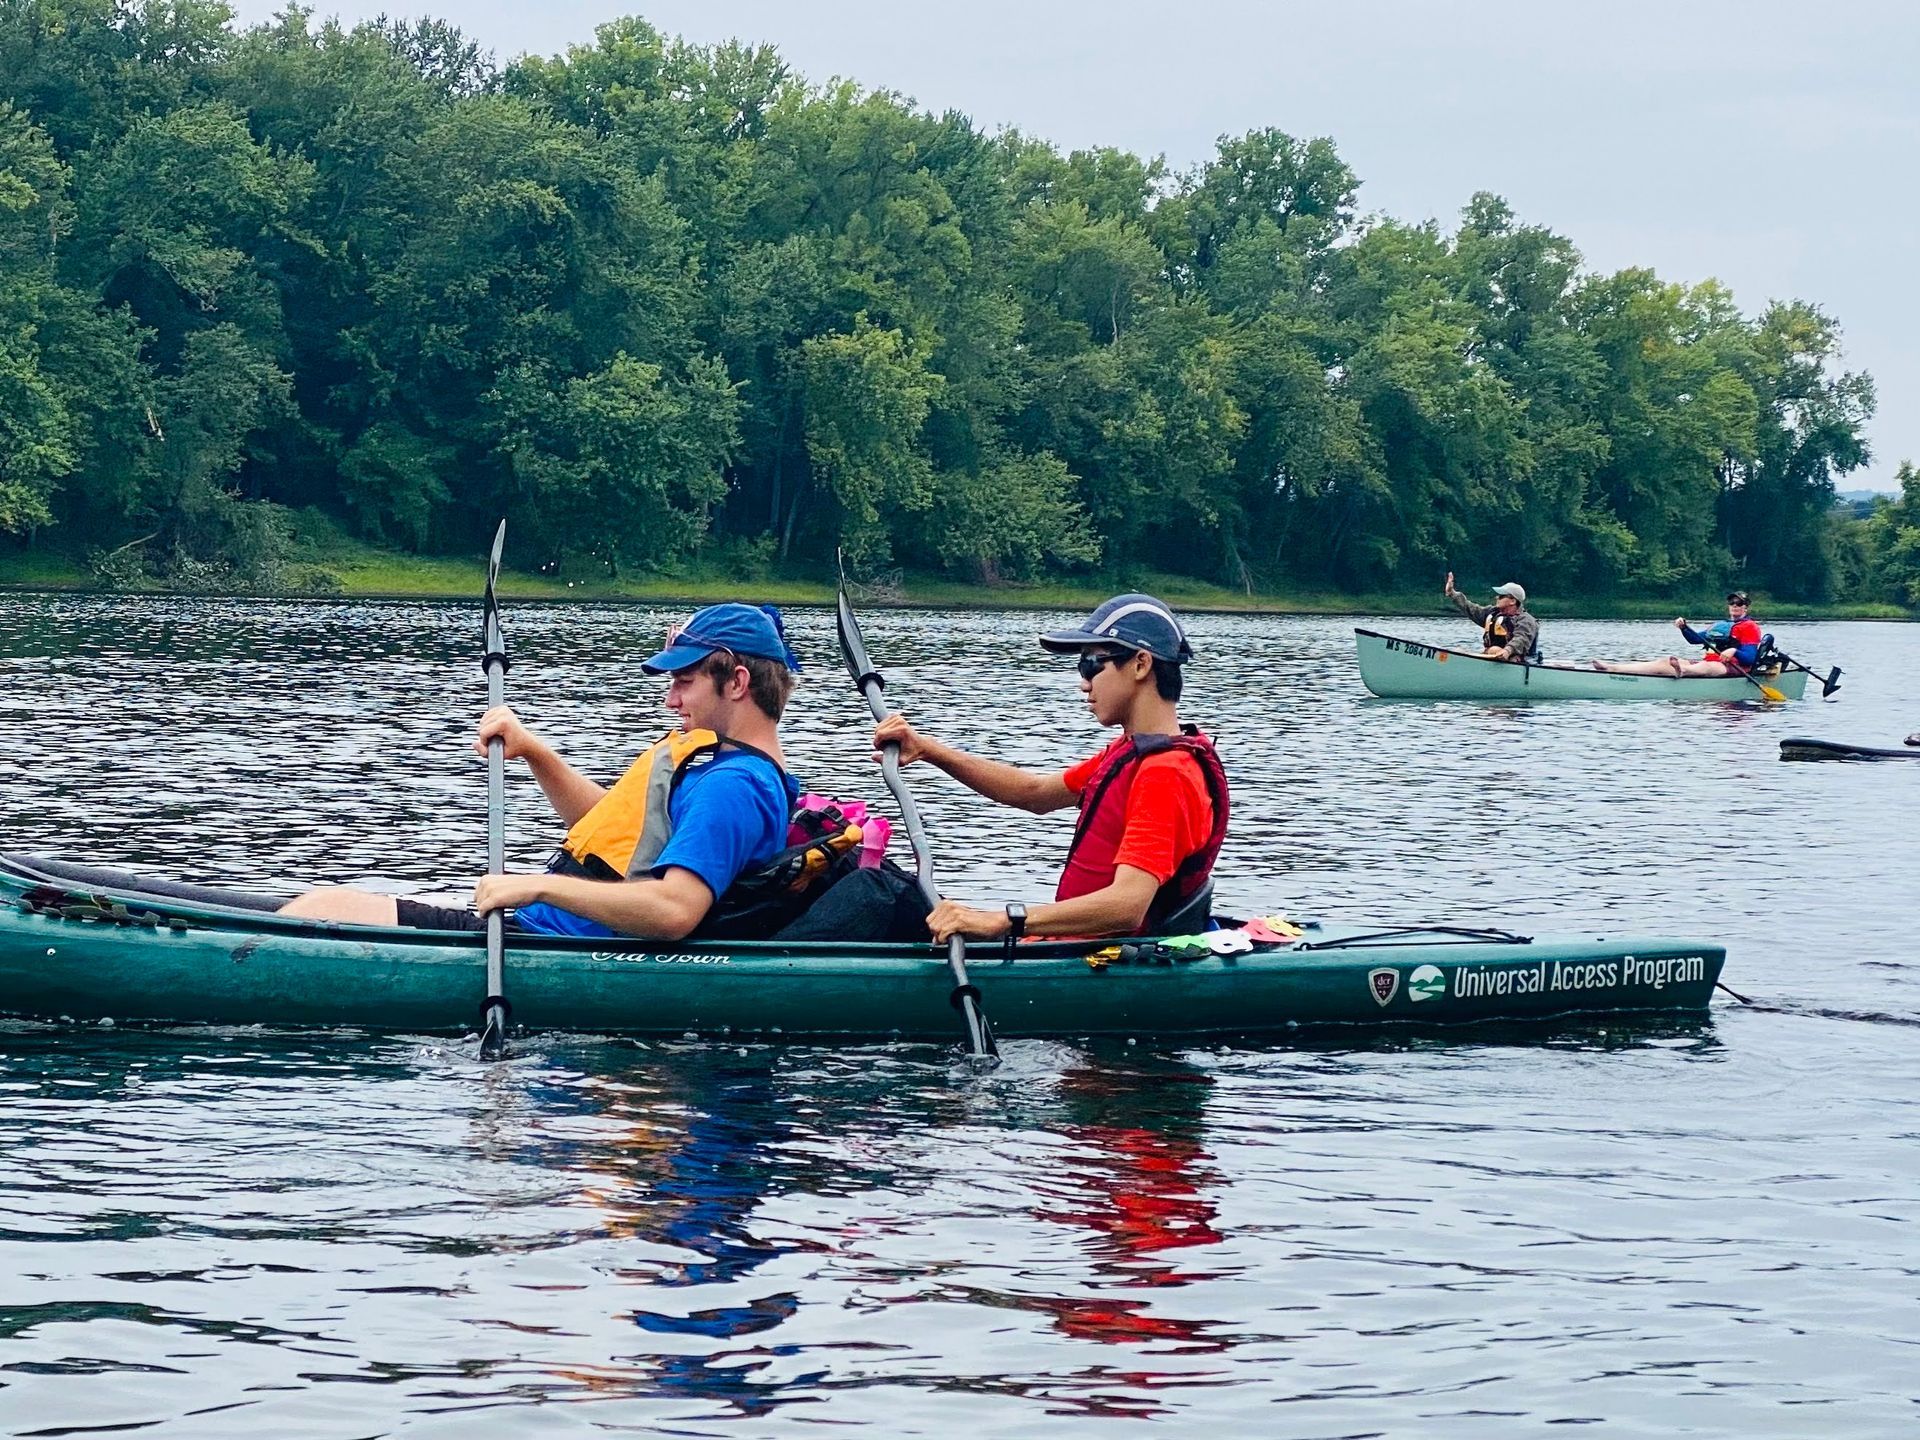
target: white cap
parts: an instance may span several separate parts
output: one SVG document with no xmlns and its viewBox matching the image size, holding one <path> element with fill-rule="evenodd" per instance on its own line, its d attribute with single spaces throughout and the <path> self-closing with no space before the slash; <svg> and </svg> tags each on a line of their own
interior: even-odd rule
<svg viewBox="0 0 1920 1440">
<path fill-rule="evenodd" d="M 1524 606 L 1526 599 L 1525 589 L 1517 583 L 1508 582 L 1493 588 L 1492 593 L 1496 596 L 1509 596 L 1515 599 L 1518 604 Z"/>
</svg>

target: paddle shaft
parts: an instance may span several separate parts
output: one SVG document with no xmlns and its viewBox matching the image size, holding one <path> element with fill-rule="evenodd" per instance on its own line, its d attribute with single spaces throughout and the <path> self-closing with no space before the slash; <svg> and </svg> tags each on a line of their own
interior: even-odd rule
<svg viewBox="0 0 1920 1440">
<path fill-rule="evenodd" d="M 934 880 L 931 851 L 917 808 L 900 774 L 899 745 L 891 742 L 883 748 L 881 762 L 883 779 L 900 809 L 916 859 L 916 878 L 928 906 L 938 905 L 940 898 Z M 957 934 L 949 938 L 948 964 L 955 985 L 954 998 L 967 1027 L 970 1052 L 976 1056 L 997 1056 L 997 1046 L 979 1005 L 978 993 L 970 980 L 966 966 L 964 937 Z M 857 677 L 875 721 L 883 720 L 887 713 L 882 697 L 882 682 L 876 674 Z"/>
<path fill-rule="evenodd" d="M 497 907 L 486 914 L 486 995 L 484 1019 L 483 1048 L 497 1053 L 504 1048 L 504 912 Z M 498 735 L 488 742 L 488 799 L 487 874 L 504 874 L 504 823 L 505 783 L 504 742 Z M 487 665 L 489 709 L 503 704 L 503 666 L 496 660 Z"/>
<path fill-rule="evenodd" d="M 509 1008 L 504 989 L 504 912 L 496 907 L 486 913 L 486 989 L 482 1007 L 481 1058 L 494 1059 L 504 1057 Z M 488 569 L 485 599 L 483 667 L 487 676 L 489 709 L 503 705 L 506 661 L 495 586 L 506 528 L 503 519 L 496 534 Z M 505 763 L 503 739 L 496 735 L 487 744 L 488 780 L 488 874 L 504 874 Z"/>
<path fill-rule="evenodd" d="M 916 879 L 924 897 L 930 906 L 938 904 L 940 899 L 933 877 L 931 854 L 917 809 L 902 779 L 898 743 L 890 743 L 883 748 L 881 763 L 884 782 L 899 804 L 916 859 Z M 876 721 L 883 720 L 887 713 L 881 694 L 881 681 L 869 678 L 861 687 Z"/>
</svg>

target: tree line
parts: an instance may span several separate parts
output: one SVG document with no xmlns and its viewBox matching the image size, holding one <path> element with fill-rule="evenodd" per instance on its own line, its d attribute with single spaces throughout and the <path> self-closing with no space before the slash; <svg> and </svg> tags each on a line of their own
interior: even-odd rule
<svg viewBox="0 0 1920 1440">
<path fill-rule="evenodd" d="M 1799 300 L 1744 315 L 1722 285 L 1587 271 L 1571 241 L 1476 193 L 1452 230 L 1361 213 L 1358 179 L 1330 141 L 1254 130 L 1185 172 L 1114 148 L 1073 152 L 845 83 L 809 84 L 767 46 L 686 44 L 628 18 L 561 56 L 496 63 L 454 27 L 432 20 L 319 25 L 301 8 L 247 30 L 213 0 L 0 0 L 0 546 L 66 547 L 118 582 L 273 584 L 303 525 L 418 553 L 475 553 L 504 513 L 521 563 L 571 571 L 818 569 L 843 547 L 858 566 L 913 565 L 980 580 L 1165 571 L 1247 588 L 1424 589 L 1447 567 L 1570 594 L 1684 590 L 1734 580 L 1789 598 L 1868 596 L 1920 603 L 1920 490 L 1852 524 L 1834 509 L 1834 479 L 1863 464 L 1872 381 L 1838 366 L 1836 321 Z"/>
</svg>

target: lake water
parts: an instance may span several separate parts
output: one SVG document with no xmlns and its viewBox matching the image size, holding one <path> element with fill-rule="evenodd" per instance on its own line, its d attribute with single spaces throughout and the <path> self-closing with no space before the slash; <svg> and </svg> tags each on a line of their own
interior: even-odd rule
<svg viewBox="0 0 1920 1440">
<path fill-rule="evenodd" d="M 942 1046 L 776 1047 L 533 1036 L 495 1067 L 455 1040 L 399 1034 L 0 1027 L 0 1430 L 9 1435 L 284 1436 L 1133 1434 L 1505 1437 L 1582 1424 L 1609 1435 L 1891 1436 L 1920 1426 L 1920 954 L 1913 940 L 1919 765 L 1780 764 L 1775 743 L 1794 733 L 1890 745 L 1920 726 L 1920 629 L 1888 624 L 1781 624 L 1784 646 L 1848 672 L 1836 699 L 1788 705 L 1474 705 L 1370 700 L 1353 666 L 1352 624 L 1458 643 L 1466 627 L 1442 617 L 1403 620 L 1197 617 L 1187 715 L 1217 735 L 1235 785 L 1235 827 L 1219 876 L 1222 908 L 1321 917 L 1694 934 L 1725 941 L 1730 1000 L 1700 1023 L 1290 1046 L 1009 1043 L 1000 1069 L 977 1077 Z M 0 595 L 0 846 L 285 892 L 319 881 L 460 897 L 484 863 L 485 772 L 466 742 L 482 700 L 477 606 L 57 598 Z M 1031 644 L 1059 614 L 870 612 L 864 628 L 895 700 L 934 734 L 1034 765 L 1063 766 L 1099 743 L 1068 668 Z M 510 700 L 583 770 L 610 775 L 669 722 L 637 666 L 668 616 L 645 608 L 509 605 Z M 983 900 L 1046 895 L 1069 825 L 995 810 L 938 775 L 910 770 L 948 893 Z M 789 757 L 814 788 L 878 797 L 861 703 L 839 671 L 826 612 L 796 611 L 790 627 L 810 667 L 787 728 Z M 1547 622 L 1555 657 L 1665 653 L 1674 632 L 1654 623 Z M 536 786 L 518 775 L 509 789 L 510 864 L 537 865 L 556 839 Z"/>
</svg>

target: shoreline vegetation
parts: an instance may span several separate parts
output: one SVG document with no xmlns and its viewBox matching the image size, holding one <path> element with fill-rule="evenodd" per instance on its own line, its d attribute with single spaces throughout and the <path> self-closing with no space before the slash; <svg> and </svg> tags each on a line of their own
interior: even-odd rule
<svg viewBox="0 0 1920 1440">
<path fill-rule="evenodd" d="M 902 572 L 905 599 L 934 604 L 1075 604 L 1136 577 L 1189 607 L 1377 611 L 1387 599 L 1421 609 L 1448 569 L 1476 584 L 1518 578 L 1551 616 L 1577 604 L 1667 616 L 1737 586 L 1785 607 L 1877 614 L 1920 605 L 1920 470 L 1900 465 L 1897 496 L 1843 504 L 1835 483 L 1867 466 L 1873 379 L 1846 367 L 1840 319 L 1799 298 L 1743 307 L 1722 283 L 1591 267 L 1572 238 L 1525 220 L 1492 190 L 1470 194 L 1448 221 L 1373 213 L 1334 139 L 1252 128 L 1188 167 L 1109 146 L 1075 150 L 844 80 L 812 81 L 763 44 L 688 44 L 630 16 L 557 55 L 495 58 L 449 23 L 422 17 L 342 25 L 301 7 L 243 26 L 225 0 L 0 0 L 0 577 L 121 592 L 458 595 L 502 516 L 519 595 L 698 598 L 744 590 L 819 601 L 838 552 L 860 576 Z"/>
<path fill-rule="evenodd" d="M 905 572 L 863 602 L 868 605 L 964 610 L 1089 609 L 1124 588 L 1146 588 L 1185 613 L 1333 615 L 1453 616 L 1439 590 L 1348 594 L 1340 592 L 1235 590 L 1158 572 L 1094 580 L 970 585 L 936 573 Z M 0 594 L 51 593 L 181 598 L 239 595 L 271 600 L 323 599 L 453 601 L 476 600 L 484 581 L 484 562 L 356 548 L 314 566 L 327 580 L 310 588 L 290 587 L 272 592 L 131 589 L 106 586 L 88 567 L 50 555 L 0 555 Z M 573 580 L 502 570 L 498 590 L 502 597 L 524 602 L 703 604 L 740 599 L 781 605 L 832 606 L 836 594 L 832 580 L 796 574 L 737 577 L 711 571 L 629 578 Z M 1666 597 L 1542 596 L 1530 599 L 1530 609 L 1543 618 L 1670 619 L 1676 613 L 1717 615 L 1722 597 L 1704 593 L 1685 602 Z M 1920 612 L 1884 603 L 1773 602 L 1763 595 L 1758 608 L 1771 620 L 1917 620 Z"/>
</svg>

